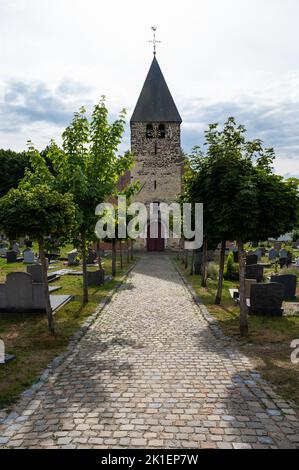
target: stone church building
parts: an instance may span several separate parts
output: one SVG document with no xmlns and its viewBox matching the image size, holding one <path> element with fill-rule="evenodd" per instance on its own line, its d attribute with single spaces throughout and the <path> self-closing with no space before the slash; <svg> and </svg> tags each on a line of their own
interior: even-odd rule
<svg viewBox="0 0 299 470">
<path fill-rule="evenodd" d="M 135 201 L 141 202 L 147 205 L 151 203 L 159 203 L 163 202 L 169 204 L 174 203 L 181 192 L 183 165 L 183 157 L 181 147 L 181 141 L 180 128 L 182 120 L 173 99 L 154 53 L 154 57 L 130 121 L 131 137 L 131 150 L 135 158 L 135 166 L 131 172 L 131 181 L 140 180 L 140 191 L 135 197 Z M 163 226 L 158 220 L 158 238 L 150 238 L 150 226 L 148 222 L 148 238 L 136 240 L 136 248 L 145 249 L 149 251 L 162 251 L 166 249 L 176 249 L 180 240 L 171 238 L 163 239 Z"/>
</svg>

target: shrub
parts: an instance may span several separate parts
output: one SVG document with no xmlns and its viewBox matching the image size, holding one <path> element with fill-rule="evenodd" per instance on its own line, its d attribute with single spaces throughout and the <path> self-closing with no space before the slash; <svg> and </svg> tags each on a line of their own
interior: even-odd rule
<svg viewBox="0 0 299 470">
<path fill-rule="evenodd" d="M 208 264 L 208 277 L 214 280 L 216 280 L 218 277 L 219 268 L 217 264 L 213 262 L 212 262 Z"/>
<path fill-rule="evenodd" d="M 239 275 L 238 266 L 239 265 L 234 262 L 233 252 L 230 252 L 227 258 L 226 264 L 224 270 L 224 279 L 232 281 L 239 280 Z"/>
</svg>

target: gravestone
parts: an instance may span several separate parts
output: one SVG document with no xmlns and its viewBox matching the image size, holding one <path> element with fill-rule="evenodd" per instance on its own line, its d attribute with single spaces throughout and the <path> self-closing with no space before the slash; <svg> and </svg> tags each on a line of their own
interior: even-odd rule
<svg viewBox="0 0 299 470">
<path fill-rule="evenodd" d="M 6 283 L 6 299 L 8 310 L 23 311 L 28 311 L 33 306 L 32 278 L 30 274 L 22 272 L 15 272 L 7 274 Z"/>
<path fill-rule="evenodd" d="M 95 260 L 96 260 L 97 256 L 95 252 L 96 251 L 90 250 L 88 253 L 86 261 L 87 264 L 94 264 Z"/>
<path fill-rule="evenodd" d="M 15 251 L 11 250 L 9 251 L 7 251 L 6 257 L 7 263 L 16 263 L 17 261 L 17 253 Z"/>
<path fill-rule="evenodd" d="M 78 251 L 75 249 L 68 253 L 68 265 L 71 266 L 77 266 L 79 264 L 77 260 L 76 259 L 78 255 Z"/>
<path fill-rule="evenodd" d="M 27 273 L 31 275 L 34 283 L 43 283 L 42 270 L 42 266 L 39 264 L 33 264 L 35 265 L 31 265 L 27 266 Z"/>
<path fill-rule="evenodd" d="M 275 250 L 279 251 L 281 249 L 282 243 L 283 242 L 274 242 L 274 246 Z"/>
<path fill-rule="evenodd" d="M 6 257 L 8 249 L 8 246 L 6 244 L 2 243 L 0 243 L 0 256 L 2 257 Z"/>
<path fill-rule="evenodd" d="M 284 295 L 284 286 L 278 283 L 274 283 L 269 283 L 252 284 L 251 287 L 250 302 L 249 313 L 253 315 L 278 316 L 282 316 L 283 311 L 282 306 Z"/>
<path fill-rule="evenodd" d="M 285 249 L 281 249 L 279 252 L 279 258 L 288 258 L 288 253 Z"/>
<path fill-rule="evenodd" d="M 104 283 L 105 273 L 103 269 L 102 270 L 92 271 L 87 271 L 87 276 L 88 286 L 98 286 L 103 284 Z"/>
<path fill-rule="evenodd" d="M 40 283 L 34 283 L 31 274 L 22 272 L 14 272 L 7 275 L 6 281 L 4 284 L 0 284 L 0 312 L 25 313 L 45 313 L 45 301 L 44 286 Z M 50 295 L 51 307 L 55 310 L 59 308 L 71 299 L 71 296 L 67 295 Z"/>
<path fill-rule="evenodd" d="M 258 258 L 256 254 L 252 253 L 253 254 L 248 254 L 246 257 L 246 265 L 256 265 L 258 260 Z"/>
<path fill-rule="evenodd" d="M 266 248 L 264 247 L 259 247 L 260 253 L 261 251 L 261 256 L 265 256 L 266 254 Z"/>
<path fill-rule="evenodd" d="M 257 248 L 254 253 L 257 257 L 257 260 L 260 261 L 262 256 L 262 252 L 260 248 Z"/>
<path fill-rule="evenodd" d="M 245 275 L 246 279 L 254 279 L 258 282 L 262 282 L 263 281 L 264 267 L 261 265 L 255 264 L 251 264 L 253 265 L 246 265 L 245 270 Z"/>
<path fill-rule="evenodd" d="M 245 279 L 245 298 L 250 298 L 250 296 L 251 288 L 252 284 L 256 284 L 256 279 Z"/>
<path fill-rule="evenodd" d="M 202 256 L 203 258 L 202 252 L 196 251 L 195 250 L 194 263 L 194 274 L 201 274 L 202 270 Z"/>
<path fill-rule="evenodd" d="M 14 241 L 12 250 L 16 252 L 16 254 L 19 254 L 20 250 L 19 249 L 19 245 L 16 241 L 15 243 Z"/>
<path fill-rule="evenodd" d="M 284 287 L 284 300 L 292 300 L 296 298 L 297 276 L 292 274 L 288 274 L 286 275 L 277 275 L 271 276 L 271 282 L 276 282 L 282 284 Z"/>
<path fill-rule="evenodd" d="M 24 259 L 24 263 L 33 263 L 35 258 L 34 253 L 34 252 L 28 249 L 26 250 L 24 250 L 23 255 Z"/>
<path fill-rule="evenodd" d="M 273 248 L 272 247 L 269 251 L 268 255 L 269 261 L 273 261 L 275 260 L 277 255 L 277 251 Z"/>
<path fill-rule="evenodd" d="M 287 267 L 288 264 L 287 259 L 288 258 L 279 258 L 280 269 L 285 268 L 283 267 Z"/>
</svg>

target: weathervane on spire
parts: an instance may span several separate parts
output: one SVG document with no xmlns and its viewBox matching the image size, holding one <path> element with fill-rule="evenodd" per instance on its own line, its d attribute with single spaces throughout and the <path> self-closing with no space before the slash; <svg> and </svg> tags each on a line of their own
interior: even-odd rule
<svg viewBox="0 0 299 470">
<path fill-rule="evenodd" d="M 157 40 L 156 39 L 156 32 L 157 28 L 156 26 L 152 26 L 151 28 L 153 32 L 153 40 L 147 41 L 153 44 L 153 54 L 156 55 L 156 45 L 157 43 L 161 43 L 161 41 Z"/>
</svg>

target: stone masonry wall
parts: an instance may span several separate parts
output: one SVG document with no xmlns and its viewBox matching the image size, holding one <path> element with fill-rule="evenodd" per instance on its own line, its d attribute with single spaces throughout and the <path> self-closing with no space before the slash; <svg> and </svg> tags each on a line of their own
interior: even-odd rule
<svg viewBox="0 0 299 470">
<path fill-rule="evenodd" d="M 132 181 L 140 180 L 141 191 L 135 197 L 135 201 L 141 202 L 147 204 L 155 201 L 169 203 L 176 202 L 177 196 L 181 194 L 183 158 L 181 149 L 180 128 L 180 123 L 165 123 L 165 138 L 146 138 L 146 127 L 147 123 L 141 122 L 133 122 L 131 125 L 131 149 L 135 157 L 135 167 L 131 170 Z M 176 246 L 179 240 L 169 240 L 167 246 Z M 153 123 L 154 129 L 158 127 L 159 123 Z"/>
</svg>

